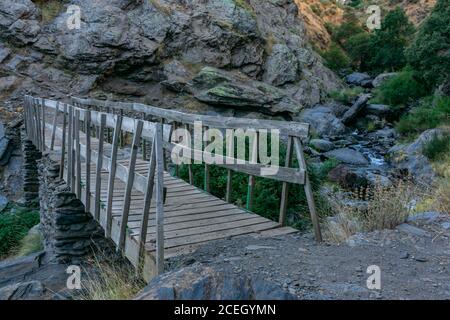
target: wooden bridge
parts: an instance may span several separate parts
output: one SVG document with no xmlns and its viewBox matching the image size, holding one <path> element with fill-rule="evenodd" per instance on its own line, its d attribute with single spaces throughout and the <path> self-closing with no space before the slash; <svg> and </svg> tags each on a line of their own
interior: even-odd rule
<svg viewBox="0 0 450 320">
<path fill-rule="evenodd" d="M 317 241 L 321 241 L 321 234 L 303 152 L 302 140 L 308 136 L 309 125 L 302 123 L 234 118 L 190 114 L 133 103 L 125 103 L 73 98 L 70 104 L 51 100 L 25 96 L 25 124 L 28 137 L 39 150 L 53 152 L 60 156 L 60 176 L 83 203 L 105 230 L 105 235 L 113 240 L 117 247 L 147 280 L 164 271 L 164 259 L 189 252 L 201 244 L 218 239 L 253 234 L 267 237 L 296 232 L 293 228 L 285 227 L 289 184 L 293 183 L 304 185 Z M 189 184 L 178 177 L 178 165 L 173 166 L 174 176 L 168 174 L 168 155 L 176 148 L 183 150 L 182 159 L 202 161 L 207 156 L 214 156 L 201 145 L 192 147 L 188 136 L 176 137 L 176 128 L 184 128 L 188 133 L 201 122 L 200 130 L 215 128 L 220 129 L 264 130 L 277 129 L 287 140 L 286 163 L 273 175 L 264 176 L 260 173 L 269 166 L 260 163 L 256 151 L 258 147 L 258 130 L 252 142 L 250 160 L 234 158 L 234 153 L 225 155 L 223 163 L 214 164 L 228 169 L 225 200 L 220 199 L 210 194 L 210 164 L 204 163 L 204 190 L 193 186 L 194 180 L 192 166 L 188 160 Z M 255 180 L 256 176 L 283 181 L 279 222 L 275 222 L 252 213 Z M 233 171 L 249 174 L 247 200 L 245 210 L 231 203 Z M 294 154 L 298 160 L 299 168 L 291 168 Z M 227 150 L 234 150 L 235 139 L 233 135 Z"/>
</svg>

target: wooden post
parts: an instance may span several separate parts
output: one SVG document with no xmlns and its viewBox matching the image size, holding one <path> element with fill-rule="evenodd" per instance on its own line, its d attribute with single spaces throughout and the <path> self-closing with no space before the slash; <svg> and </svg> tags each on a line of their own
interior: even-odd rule
<svg viewBox="0 0 450 320">
<path fill-rule="evenodd" d="M 119 140 L 121 135 L 122 121 L 122 116 L 118 115 L 116 119 L 116 123 L 115 127 L 110 161 L 111 161 L 109 178 L 108 183 L 107 211 L 106 214 L 106 237 L 111 239 L 112 221 L 112 203 L 113 199 L 114 183 L 116 174 L 117 160 L 117 154 L 119 146 Z"/>
<path fill-rule="evenodd" d="M 210 167 L 209 165 L 205 163 L 204 166 L 204 190 L 209 193 L 210 193 Z M 209 130 L 208 129 L 208 127 L 204 127 L 205 131 Z M 202 151 L 204 148 L 204 146 L 202 146 Z M 203 133 L 202 131 L 202 135 L 203 137 Z"/>
<path fill-rule="evenodd" d="M 120 127 L 120 147 L 124 147 L 124 135 Z M 119 113 L 121 118 L 123 118 L 123 110 L 121 109 Z"/>
<path fill-rule="evenodd" d="M 280 206 L 279 221 L 280 225 L 285 226 L 286 224 L 286 216 L 288 199 L 289 185 L 287 182 L 283 182 L 282 187 L 281 202 Z M 293 140 L 293 137 L 289 136 L 288 139 L 286 155 L 285 164 L 286 167 L 291 167 L 292 163 Z"/>
<path fill-rule="evenodd" d="M 39 105 L 36 103 L 36 99 L 34 102 L 35 116 L 35 122 L 37 130 L 36 131 L 36 146 L 40 151 L 44 151 L 42 149 L 42 144 L 41 139 L 42 135 L 41 134 L 41 130 L 40 109 Z"/>
<path fill-rule="evenodd" d="M 247 193 L 246 209 L 250 212 L 253 208 L 254 190 L 255 180 L 255 176 L 251 175 L 250 174 L 249 179 Z M 258 159 L 258 132 L 256 132 L 253 144 L 251 151 L 251 156 L 250 163 L 255 164 L 257 163 Z"/>
<path fill-rule="evenodd" d="M 52 131 L 51 141 L 50 150 L 54 150 L 55 135 L 56 133 L 57 119 L 59 111 L 59 106 L 60 102 L 58 101 L 56 104 L 55 114 L 54 117 Z"/>
<path fill-rule="evenodd" d="M 135 127 L 130 158 L 128 170 L 128 174 L 125 191 L 120 229 L 118 245 L 118 251 L 122 251 L 125 249 L 125 245 L 126 231 L 127 227 L 130 208 L 131 196 L 135 173 L 135 168 L 137 156 L 138 149 L 143 127 L 143 121 L 138 121 Z"/>
<path fill-rule="evenodd" d="M 227 144 L 226 153 L 227 157 L 232 158 L 234 158 L 234 134 L 232 130 L 230 133 L 227 133 L 226 140 Z M 232 170 L 228 169 L 227 170 L 227 181 L 225 199 L 227 202 L 231 203 L 232 183 Z"/>
<path fill-rule="evenodd" d="M 74 127 L 75 131 L 75 145 L 76 173 L 76 192 L 77 198 L 81 200 L 81 189 L 82 185 L 81 176 L 81 156 L 80 135 L 80 110 L 77 108 L 75 111 L 75 120 L 74 118 L 75 123 Z"/>
<path fill-rule="evenodd" d="M 72 184 L 72 172 L 73 152 L 72 154 L 73 148 L 73 107 L 69 105 L 68 112 L 69 112 L 68 117 L 68 132 L 67 136 L 68 142 L 68 146 L 67 155 L 68 159 L 67 174 L 66 173 L 67 178 L 66 181 L 68 186 L 71 188 Z M 75 190 L 71 189 L 73 193 L 73 191 Z"/>
<path fill-rule="evenodd" d="M 86 196 L 85 203 L 85 207 L 87 212 L 90 212 L 90 206 L 91 190 L 90 185 L 91 187 L 91 112 L 90 110 L 86 110 L 85 115 L 85 120 L 84 118 L 86 141 L 86 155 L 85 160 L 86 166 L 86 170 L 85 177 L 86 175 L 85 192 Z"/>
<path fill-rule="evenodd" d="M 142 147 L 141 145 L 142 158 L 145 162 L 147 158 L 146 157 L 147 150 L 146 149 L 146 143 L 145 139 L 141 138 Z M 145 113 L 142 113 L 141 117 L 145 122 Z"/>
<path fill-rule="evenodd" d="M 191 153 L 193 148 L 192 143 L 192 139 L 189 140 L 191 141 L 188 141 L 190 136 L 189 131 L 189 125 L 187 124 L 186 123 L 184 127 L 186 131 L 186 135 L 184 138 L 183 144 L 185 144 L 191 151 Z M 194 179 L 192 165 L 192 158 L 193 160 L 192 154 L 191 157 L 187 160 L 189 161 L 188 166 L 189 183 L 192 185 L 194 185 Z"/>
<path fill-rule="evenodd" d="M 162 274 L 164 271 L 164 164 L 163 157 L 164 159 L 163 140 L 163 128 L 162 124 L 157 124 L 155 132 L 155 143 L 156 165 L 156 242 L 157 268 L 158 274 Z"/>
<path fill-rule="evenodd" d="M 95 195 L 94 212 L 94 216 L 97 221 L 100 221 L 100 216 L 101 194 L 101 176 L 103 165 L 103 154 L 104 136 L 104 132 L 106 124 L 106 115 L 101 113 L 100 118 L 100 127 L 99 132 L 100 130 L 99 141 L 97 159 L 96 172 Z"/>
<path fill-rule="evenodd" d="M 59 178 L 62 180 L 64 178 L 65 164 L 66 143 L 67 119 L 67 104 L 64 104 L 63 123 L 62 141 L 61 150 L 60 165 L 60 169 Z"/>
<path fill-rule="evenodd" d="M 41 102 L 42 104 L 42 151 L 45 151 L 46 147 L 45 138 L 46 136 L 45 131 L 46 133 L 45 110 L 45 99 L 42 98 Z"/>
<path fill-rule="evenodd" d="M 300 169 L 305 170 L 305 183 L 304 188 L 312 221 L 315 233 L 315 237 L 318 242 L 322 242 L 322 236 L 320 228 L 320 224 L 316 210 L 313 194 L 307 171 L 306 161 L 304 155 L 302 143 L 299 137 L 294 137 L 294 145 L 299 164 Z"/>
<path fill-rule="evenodd" d="M 144 257 L 145 245 L 147 237 L 148 220 L 151 202 L 153 195 L 154 183 L 155 179 L 156 159 L 156 151 L 155 136 L 152 143 L 150 158 L 149 167 L 147 178 L 147 184 L 144 202 L 143 214 L 141 220 L 140 236 L 139 245 L 139 253 L 138 274 L 141 275 L 144 262 Z"/>
</svg>

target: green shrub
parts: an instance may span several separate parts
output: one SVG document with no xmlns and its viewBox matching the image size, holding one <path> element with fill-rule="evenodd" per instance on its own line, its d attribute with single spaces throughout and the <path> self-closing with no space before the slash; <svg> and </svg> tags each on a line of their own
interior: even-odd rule
<svg viewBox="0 0 450 320">
<path fill-rule="evenodd" d="M 252 212 L 278 222 L 282 186 L 282 182 L 260 177 L 256 177 Z M 288 225 L 300 229 L 308 228 L 311 224 L 309 211 L 303 186 L 294 184 L 290 184 L 288 197 L 287 214 Z M 326 199 L 317 192 L 326 178 L 328 171 L 338 165 L 336 161 L 330 160 L 319 166 L 308 166 L 310 179 L 315 192 L 315 199 L 318 212 L 322 216 L 329 215 L 330 208 Z M 245 207 L 246 201 L 249 176 L 242 173 L 232 172 L 232 185 L 231 202 L 241 207 Z M 220 198 L 224 198 L 226 193 L 227 173 L 226 169 L 211 165 L 210 168 L 210 189 L 212 194 Z M 201 189 L 204 185 L 204 165 L 197 164 L 193 164 L 192 167 L 194 178 L 194 184 Z M 189 182 L 188 165 L 181 165 L 179 171 L 180 177 Z M 285 146 L 280 144 L 280 163 L 284 163 L 285 153 Z M 297 159 L 294 159 L 292 167 L 298 167 Z"/>
<path fill-rule="evenodd" d="M 332 36 L 332 40 L 340 45 L 344 47 L 347 40 L 352 36 L 361 33 L 366 32 L 360 24 L 358 20 L 354 15 L 350 13 L 346 13 L 344 18 L 345 22 L 340 25 L 333 28 Z"/>
<path fill-rule="evenodd" d="M 450 71 L 450 0 L 438 0 L 431 14 L 421 25 L 413 43 L 408 49 L 406 54 L 409 64 L 416 70 L 424 81 L 432 87 L 435 87 L 445 81 L 449 77 Z"/>
<path fill-rule="evenodd" d="M 399 106 L 404 105 L 418 98 L 425 96 L 428 92 L 426 88 L 416 79 L 416 74 L 412 71 L 404 71 L 395 76 L 388 80 L 381 85 L 375 92 L 375 100 L 392 106 Z"/>
<path fill-rule="evenodd" d="M 399 122 L 396 125 L 396 129 L 401 135 L 414 137 L 427 129 L 432 129 L 444 124 L 450 124 L 450 97 L 437 96 L 431 96 L 422 99 L 417 107 L 413 108 L 409 113 L 400 118 Z"/>
<path fill-rule="evenodd" d="M 370 66 L 369 62 L 373 53 L 372 49 L 370 46 L 370 38 L 371 38 L 370 34 L 366 32 L 362 32 L 349 37 L 345 44 L 345 48 L 348 54 L 351 59 L 354 66 L 358 69 L 364 71 L 370 71 Z"/>
<path fill-rule="evenodd" d="M 11 253 L 12 250 L 18 246 L 20 242 L 26 235 L 30 228 L 39 223 L 39 212 L 25 208 L 9 204 L 0 214 L 0 256 L 5 256 Z"/>
<path fill-rule="evenodd" d="M 450 134 L 447 133 L 439 137 L 436 133 L 433 138 L 424 145 L 422 151 L 425 156 L 430 160 L 433 161 L 437 161 L 443 156 L 449 153 L 450 151 Z"/>
<path fill-rule="evenodd" d="M 63 11 L 64 7 L 64 6 L 67 1 L 55 0 L 33 0 L 34 3 L 40 8 L 41 12 L 41 16 L 42 22 L 47 23 L 51 21 L 55 18 Z"/>
<path fill-rule="evenodd" d="M 369 68 L 374 72 L 394 71 L 401 70 L 406 64 L 405 50 L 412 39 L 414 32 L 414 28 L 402 8 L 399 7 L 387 13 L 382 22 L 381 28 L 376 30 L 370 38 L 370 45 L 369 43 L 371 53 Z"/>
<path fill-rule="evenodd" d="M 334 43 L 330 46 L 330 47 L 328 51 L 322 53 L 322 57 L 325 59 L 326 63 L 327 66 L 331 69 L 336 71 L 347 68 L 350 66 L 351 62 L 349 58 L 346 54 L 339 46 Z"/>
</svg>

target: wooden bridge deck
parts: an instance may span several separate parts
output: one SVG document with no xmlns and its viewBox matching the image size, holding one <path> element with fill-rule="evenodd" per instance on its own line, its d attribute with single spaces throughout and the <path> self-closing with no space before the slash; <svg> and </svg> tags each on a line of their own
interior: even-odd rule
<svg viewBox="0 0 450 320">
<path fill-rule="evenodd" d="M 248 212 L 243 209 L 216 197 L 188 183 L 165 172 L 164 177 L 164 185 L 167 190 L 166 201 L 164 205 L 164 235 L 165 259 L 187 253 L 199 245 L 211 241 L 231 237 L 246 235 L 273 236 L 297 232 L 291 227 L 282 227 L 278 223 Z M 144 204 L 144 194 L 133 187 L 125 244 L 125 252 L 132 263 L 136 265 L 138 258 L 138 240 Z M 114 187 L 113 208 L 113 218 L 111 238 L 117 243 L 124 198 L 126 182 L 122 180 L 116 175 Z M 156 248 L 155 205 L 153 199 L 148 222 L 146 249 L 146 260 L 153 262 Z M 101 197 L 102 203 L 106 205 L 109 172 L 102 170 Z M 138 159 L 135 168 L 135 174 L 146 178 L 150 162 Z M 96 164 L 91 164 L 91 206 L 90 211 L 94 213 L 95 185 Z M 57 124 L 54 152 L 61 153 L 62 124 Z M 126 150 L 119 149 L 118 163 L 128 168 L 129 154 Z M 48 150 L 51 144 L 52 128 L 53 124 L 47 123 L 46 127 L 45 142 Z M 101 207 L 100 222 L 104 228 L 106 224 L 106 209 L 103 204 Z M 112 146 L 104 141 L 104 156 L 110 157 Z M 98 139 L 91 137 L 91 152 L 96 152 L 98 145 Z M 86 143 L 86 136 L 80 131 L 80 143 L 83 149 Z M 85 162 L 82 158 L 82 180 L 85 181 Z M 83 195 L 80 199 L 85 199 L 84 188 L 83 184 Z M 154 274 L 154 269 L 146 271 Z M 51 120 L 50 113 L 46 119 Z"/>
</svg>

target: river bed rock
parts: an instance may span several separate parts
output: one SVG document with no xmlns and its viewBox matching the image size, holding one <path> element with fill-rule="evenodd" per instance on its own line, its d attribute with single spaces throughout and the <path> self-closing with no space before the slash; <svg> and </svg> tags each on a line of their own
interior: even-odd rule
<svg viewBox="0 0 450 320">
<path fill-rule="evenodd" d="M 346 128 L 344 124 L 336 116 L 332 108 L 325 106 L 319 105 L 312 108 L 303 110 L 299 116 L 294 118 L 294 120 L 302 122 L 306 122 L 310 124 L 312 131 L 316 133 L 320 136 L 334 136 L 339 135 L 345 132 Z"/>
<path fill-rule="evenodd" d="M 361 153 L 355 150 L 348 148 L 339 148 L 341 149 L 336 149 L 325 153 L 325 155 L 329 158 L 334 158 L 344 163 L 349 164 L 356 165 L 360 165 L 364 166 L 369 164 L 369 162 L 365 156 Z"/>
</svg>

